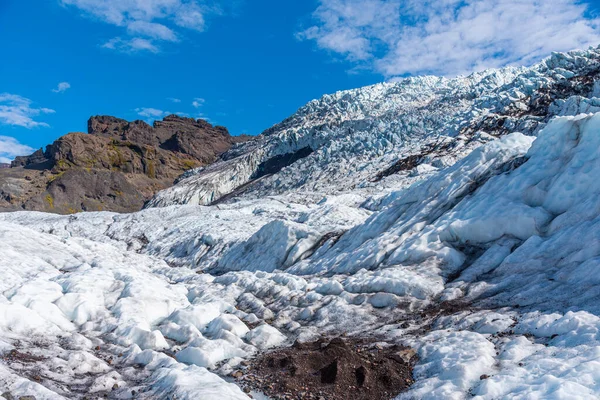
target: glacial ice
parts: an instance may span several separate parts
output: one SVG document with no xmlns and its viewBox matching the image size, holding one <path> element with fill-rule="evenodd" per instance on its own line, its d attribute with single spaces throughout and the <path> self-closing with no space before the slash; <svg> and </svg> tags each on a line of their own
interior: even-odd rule
<svg viewBox="0 0 600 400">
<path fill-rule="evenodd" d="M 315 101 L 247 147 L 235 148 L 225 161 L 182 179 L 178 186 L 158 196 L 156 206 L 133 214 L 91 213 L 63 216 L 31 212 L 0 214 L 0 391 L 46 399 L 79 398 L 91 391 L 120 398 L 160 398 L 173 394 L 179 399 L 248 399 L 246 393 L 223 377 L 260 352 L 324 335 L 358 334 L 414 348 L 420 357 L 414 371 L 415 384 L 398 399 L 597 398 L 600 392 L 600 206 L 600 114 L 597 83 L 550 104 L 546 116 L 525 113 L 526 99 L 541 88 L 599 70 L 597 48 L 554 56 L 534 67 L 490 71 L 452 80 L 428 77 L 339 93 Z M 248 165 L 313 144 L 315 153 L 254 184 L 249 191 L 229 201 L 209 206 L 200 198 L 210 190 L 210 202 L 239 186 L 255 172 Z M 376 182 L 365 179 L 432 143 L 451 143 L 423 157 L 420 164 Z M 501 132 L 484 132 L 489 120 L 515 108 L 524 112 L 507 116 Z M 431 136 L 443 126 L 445 139 Z M 474 124 L 479 128 L 471 136 L 466 128 Z M 203 186 L 209 175 L 213 186 Z"/>
</svg>

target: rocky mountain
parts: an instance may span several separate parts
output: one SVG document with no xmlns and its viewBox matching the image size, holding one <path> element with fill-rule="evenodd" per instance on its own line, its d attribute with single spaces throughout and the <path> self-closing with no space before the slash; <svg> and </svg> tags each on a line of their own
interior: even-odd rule
<svg viewBox="0 0 600 400">
<path fill-rule="evenodd" d="M 220 154 L 228 150 L 236 143 L 246 141 L 248 137 L 232 137 L 226 128 L 212 125 L 204 121 L 170 115 L 150 126 L 144 121 L 130 122 L 110 116 L 95 116 L 88 121 L 88 133 L 70 133 L 58 139 L 44 150 L 40 149 L 29 156 L 16 158 L 9 169 L 0 171 L 0 210 L 34 210 L 61 213 L 73 213 L 83 211 L 108 211 L 127 212 L 139 210 L 154 193 L 171 185 L 185 171 L 214 162 Z"/>
<path fill-rule="evenodd" d="M 112 398 L 243 399 L 251 398 L 352 399 L 392 398 L 397 399 L 528 399 L 599 398 L 600 331 L 600 47 L 554 55 L 533 67 L 492 70 L 454 79 L 421 77 L 334 94 L 315 100 L 253 141 L 233 147 L 207 168 L 188 170 L 176 185 L 156 194 L 146 209 L 133 213 L 94 212 L 66 216 L 32 212 L 0 213 L 0 293 L 0 391 L 15 398 L 26 396 L 52 399 L 102 397 Z M 114 141 L 111 128 L 99 128 L 102 134 L 89 137 Z M 165 143 L 158 131 L 152 140 Z"/>
</svg>

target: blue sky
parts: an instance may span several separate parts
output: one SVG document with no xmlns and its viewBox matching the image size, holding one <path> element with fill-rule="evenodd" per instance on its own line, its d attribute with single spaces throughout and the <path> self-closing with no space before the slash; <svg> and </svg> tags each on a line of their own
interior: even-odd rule
<svg viewBox="0 0 600 400">
<path fill-rule="evenodd" d="M 597 15 L 598 1 L 554 0 L 442 0 L 312 0 L 284 1 L 262 0 L 0 0 L 0 162 L 46 145 L 67 132 L 85 130 L 90 115 L 106 114 L 128 119 L 158 120 L 168 113 L 182 113 L 228 127 L 232 134 L 257 134 L 288 116 L 308 101 L 324 94 L 415 74 L 431 73 L 451 76 L 489 67 L 498 67 L 510 64 L 531 64 L 555 50 L 560 51 L 600 44 Z"/>
</svg>

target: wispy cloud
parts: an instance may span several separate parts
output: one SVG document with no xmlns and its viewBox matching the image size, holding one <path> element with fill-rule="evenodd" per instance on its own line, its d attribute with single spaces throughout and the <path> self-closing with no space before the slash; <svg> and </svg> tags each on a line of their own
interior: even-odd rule
<svg viewBox="0 0 600 400">
<path fill-rule="evenodd" d="M 168 98 L 166 99 L 174 103 L 181 103 L 181 100 L 177 98 L 174 98 L 170 97 L 172 98 Z"/>
<path fill-rule="evenodd" d="M 168 115 L 173 114 L 169 112 L 153 108 L 147 108 L 143 107 L 141 108 L 136 108 L 135 110 L 139 116 L 150 119 L 160 119 Z"/>
<path fill-rule="evenodd" d="M 158 23 L 154 23 L 145 21 L 133 21 L 127 25 L 127 32 L 133 36 L 138 35 L 145 36 L 154 39 L 169 41 L 173 42 L 178 41 L 178 38 L 174 31 L 164 25 Z"/>
<path fill-rule="evenodd" d="M 194 98 L 192 105 L 194 108 L 198 108 L 202 107 L 205 103 L 205 99 L 201 98 Z"/>
<path fill-rule="evenodd" d="M 47 123 L 35 121 L 34 118 L 43 114 L 47 114 L 54 113 L 54 110 L 47 108 L 38 108 L 32 107 L 33 102 L 29 99 L 15 94 L 4 93 L 0 95 L 0 124 L 18 126 L 24 127 L 29 129 L 37 127 L 49 127 Z"/>
<path fill-rule="evenodd" d="M 132 53 L 146 51 L 153 53 L 157 53 L 161 50 L 156 46 L 149 40 L 141 38 L 123 39 L 116 37 L 103 44 L 101 47 L 125 53 Z"/>
<path fill-rule="evenodd" d="M 26 145 L 22 144 L 16 139 L 12 137 L 4 136 L 0 136 L 0 163 L 9 163 L 17 156 L 28 155 L 33 153 L 34 149 Z"/>
<path fill-rule="evenodd" d="M 454 75 L 491 67 L 499 67 L 512 64 L 531 64 L 554 51 L 564 51 L 600 44 L 600 19 L 589 16 L 587 5 L 579 0 L 554 0 L 550 3 L 543 0 L 395 0 L 320 0 L 320 4 L 313 14 L 313 25 L 296 34 L 299 39 L 315 41 L 319 48 L 338 54 L 360 66 L 371 68 L 387 77 L 402 76 L 409 74 L 425 74 Z"/>
<path fill-rule="evenodd" d="M 57 87 L 56 89 L 52 89 L 52 92 L 57 93 L 62 93 L 71 88 L 71 85 L 67 82 L 60 82 Z"/>
<path fill-rule="evenodd" d="M 106 42 L 103 47 L 123 51 L 140 51 L 144 50 L 156 53 L 160 51 L 159 42 L 176 42 L 180 39 L 176 28 L 183 28 L 200 32 L 205 30 L 207 16 L 224 14 L 226 7 L 220 6 L 208 5 L 203 1 L 195 0 L 59 0 L 63 5 L 75 7 L 87 15 L 109 24 L 124 28 L 129 36 L 124 39 L 118 37 Z"/>
<path fill-rule="evenodd" d="M 211 118 L 207 116 L 203 113 L 197 113 L 194 118 L 196 119 L 200 119 L 210 123 L 212 123 L 215 121 L 211 119 Z"/>
</svg>

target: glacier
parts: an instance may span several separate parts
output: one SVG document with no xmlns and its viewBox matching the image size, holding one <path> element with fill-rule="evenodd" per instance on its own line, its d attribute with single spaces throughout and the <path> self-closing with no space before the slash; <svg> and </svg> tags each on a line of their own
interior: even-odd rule
<svg viewBox="0 0 600 400">
<path fill-rule="evenodd" d="M 253 141 L 234 148 L 214 165 L 187 173 L 175 186 L 160 193 L 142 211 L 133 214 L 87 213 L 64 216 L 27 212 L 0 214 L 0 393 L 44 399 L 83 398 L 92 394 L 111 398 L 244 399 L 250 398 L 229 376 L 252 358 L 271 349 L 324 336 L 367 337 L 380 342 L 410 346 L 420 356 L 414 370 L 414 384 L 397 399 L 592 399 L 600 397 L 600 137 L 600 48 L 554 54 L 535 66 L 486 71 L 453 79 L 430 77 L 412 78 L 329 95 L 312 102 Z"/>
</svg>

